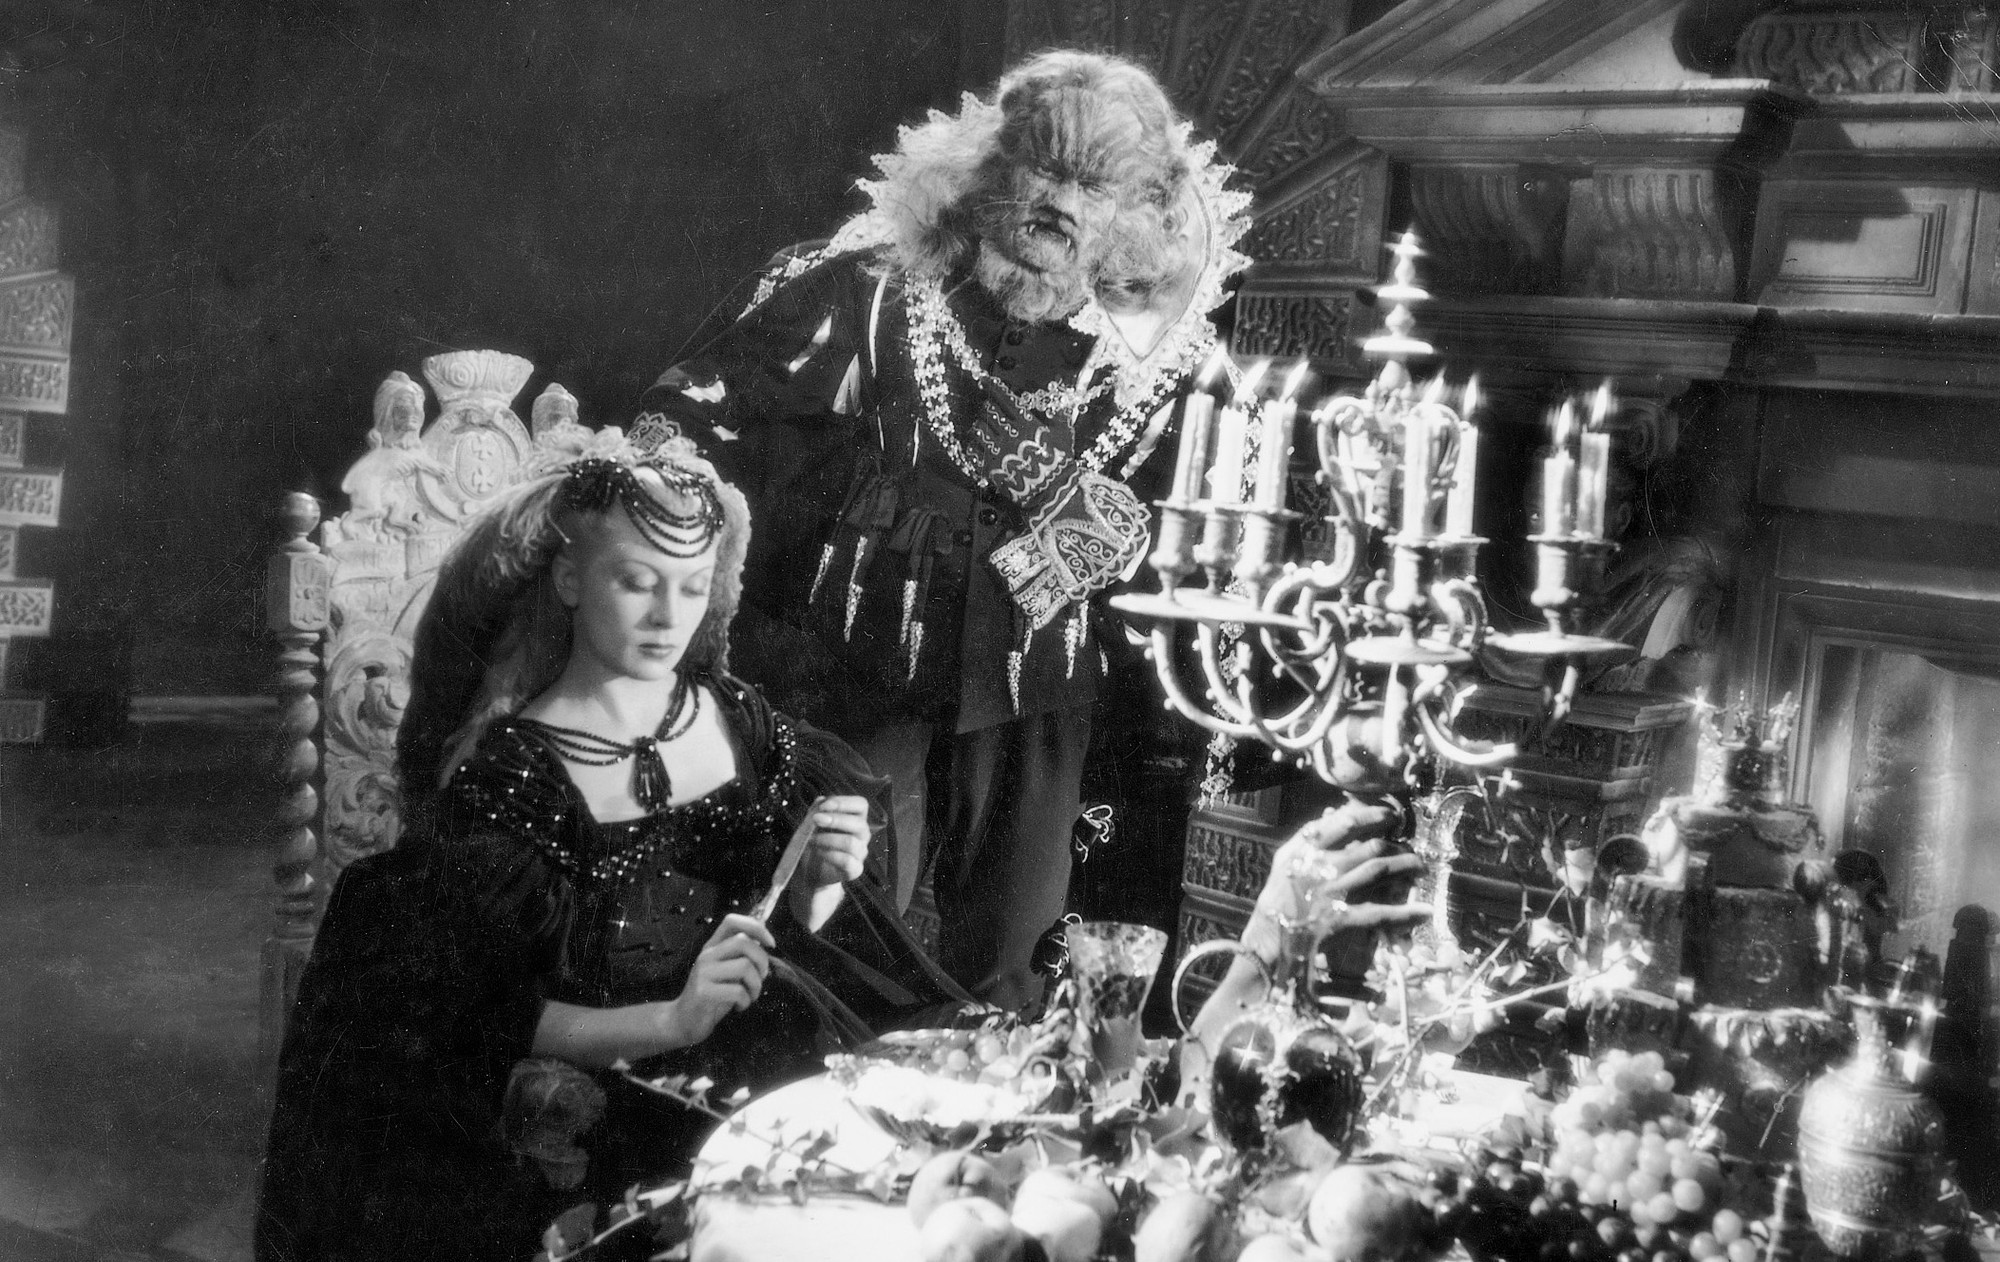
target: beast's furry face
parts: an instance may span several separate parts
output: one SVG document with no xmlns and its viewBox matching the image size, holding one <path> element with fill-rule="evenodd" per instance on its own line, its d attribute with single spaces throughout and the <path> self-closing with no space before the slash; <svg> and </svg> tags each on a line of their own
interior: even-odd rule
<svg viewBox="0 0 2000 1262">
<path fill-rule="evenodd" d="M 1036 322 L 1069 315 L 1094 292 L 1113 309 L 1147 305 L 1190 268 L 1179 208 L 1187 174 L 1169 109 L 1155 87 L 1147 95 L 1126 82 L 1057 75 L 1017 84 L 1001 101 L 1006 120 L 967 200 L 979 246 L 978 276 L 1015 318 Z"/>
</svg>

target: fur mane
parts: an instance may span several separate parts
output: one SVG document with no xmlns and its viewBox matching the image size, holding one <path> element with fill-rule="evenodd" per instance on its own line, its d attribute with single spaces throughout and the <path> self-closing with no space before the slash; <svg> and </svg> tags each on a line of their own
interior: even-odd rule
<svg viewBox="0 0 2000 1262">
<path fill-rule="evenodd" d="M 899 129 L 897 150 L 873 159 L 881 178 L 858 182 L 873 205 L 868 215 L 876 240 L 895 272 L 940 279 L 971 257 L 977 246 L 977 234 L 966 206 L 979 179 L 982 166 L 993 151 L 1004 116 L 997 104 L 966 93 L 955 116 L 933 109 L 924 123 Z"/>
</svg>

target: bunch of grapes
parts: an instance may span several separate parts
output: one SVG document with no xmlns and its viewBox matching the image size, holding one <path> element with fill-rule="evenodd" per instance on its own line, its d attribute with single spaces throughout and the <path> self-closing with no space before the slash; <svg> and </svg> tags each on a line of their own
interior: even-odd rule
<svg viewBox="0 0 2000 1262">
<path fill-rule="evenodd" d="M 1515 1149 L 1488 1151 L 1470 1178 L 1448 1188 L 1442 1175 L 1434 1211 L 1481 1262 L 1757 1262 L 1764 1248 L 1740 1212 L 1722 1206 L 1724 1171 L 1718 1156 L 1691 1142 L 1692 1129 L 1661 1056 L 1612 1051 L 1586 1071 L 1574 1092 L 1551 1112 L 1552 1144 L 1544 1171 L 1527 1168 Z"/>
</svg>

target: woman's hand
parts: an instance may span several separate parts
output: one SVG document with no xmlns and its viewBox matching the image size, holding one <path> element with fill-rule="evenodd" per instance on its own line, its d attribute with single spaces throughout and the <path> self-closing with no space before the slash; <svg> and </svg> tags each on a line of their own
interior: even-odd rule
<svg viewBox="0 0 2000 1262">
<path fill-rule="evenodd" d="M 824 796 L 816 800 L 794 833 L 808 832 L 810 840 L 793 883 L 809 890 L 816 890 L 858 877 L 862 874 L 872 834 L 868 818 L 868 807 L 865 799 L 857 795 Z"/>
<path fill-rule="evenodd" d="M 662 1027 L 670 1047 L 685 1047 L 705 1040 L 724 1016 L 748 1007 L 757 1000 L 770 967 L 770 952 L 776 945 L 768 928 L 757 920 L 738 914 L 725 915 L 695 961 L 681 994 L 663 1007 Z"/>
<path fill-rule="evenodd" d="M 534 1036 L 533 1053 L 593 1068 L 609 1068 L 704 1041 L 723 1017 L 756 1002 L 770 967 L 770 952 L 776 944 L 765 925 L 744 915 L 728 915 L 722 920 L 695 961 L 680 996 L 672 1000 L 637 1003 L 611 1008 L 588 1007 L 552 1000 L 545 1004 Z"/>
<path fill-rule="evenodd" d="M 790 885 L 789 902 L 794 920 L 814 932 L 827 922 L 844 897 L 844 882 L 862 875 L 871 836 L 866 799 L 856 795 L 836 795 L 817 798 L 795 831 L 794 838 L 803 833 L 809 837 L 808 848 Z"/>
</svg>

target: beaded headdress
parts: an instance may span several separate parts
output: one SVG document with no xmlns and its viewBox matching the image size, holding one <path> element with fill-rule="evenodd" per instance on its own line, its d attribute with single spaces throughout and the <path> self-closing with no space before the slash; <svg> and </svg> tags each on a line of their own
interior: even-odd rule
<svg viewBox="0 0 2000 1262">
<path fill-rule="evenodd" d="M 614 502 L 622 506 L 637 529 L 652 545 L 671 556 L 687 558 L 709 549 L 723 528 L 724 514 L 713 480 L 701 472 L 667 460 L 649 458 L 636 465 L 601 457 L 587 457 L 570 464 L 558 498 L 559 509 L 595 513 L 607 512 Z M 637 473 L 637 468 L 651 469 L 670 491 L 697 504 L 691 512 L 678 512 L 649 491 Z"/>
</svg>

